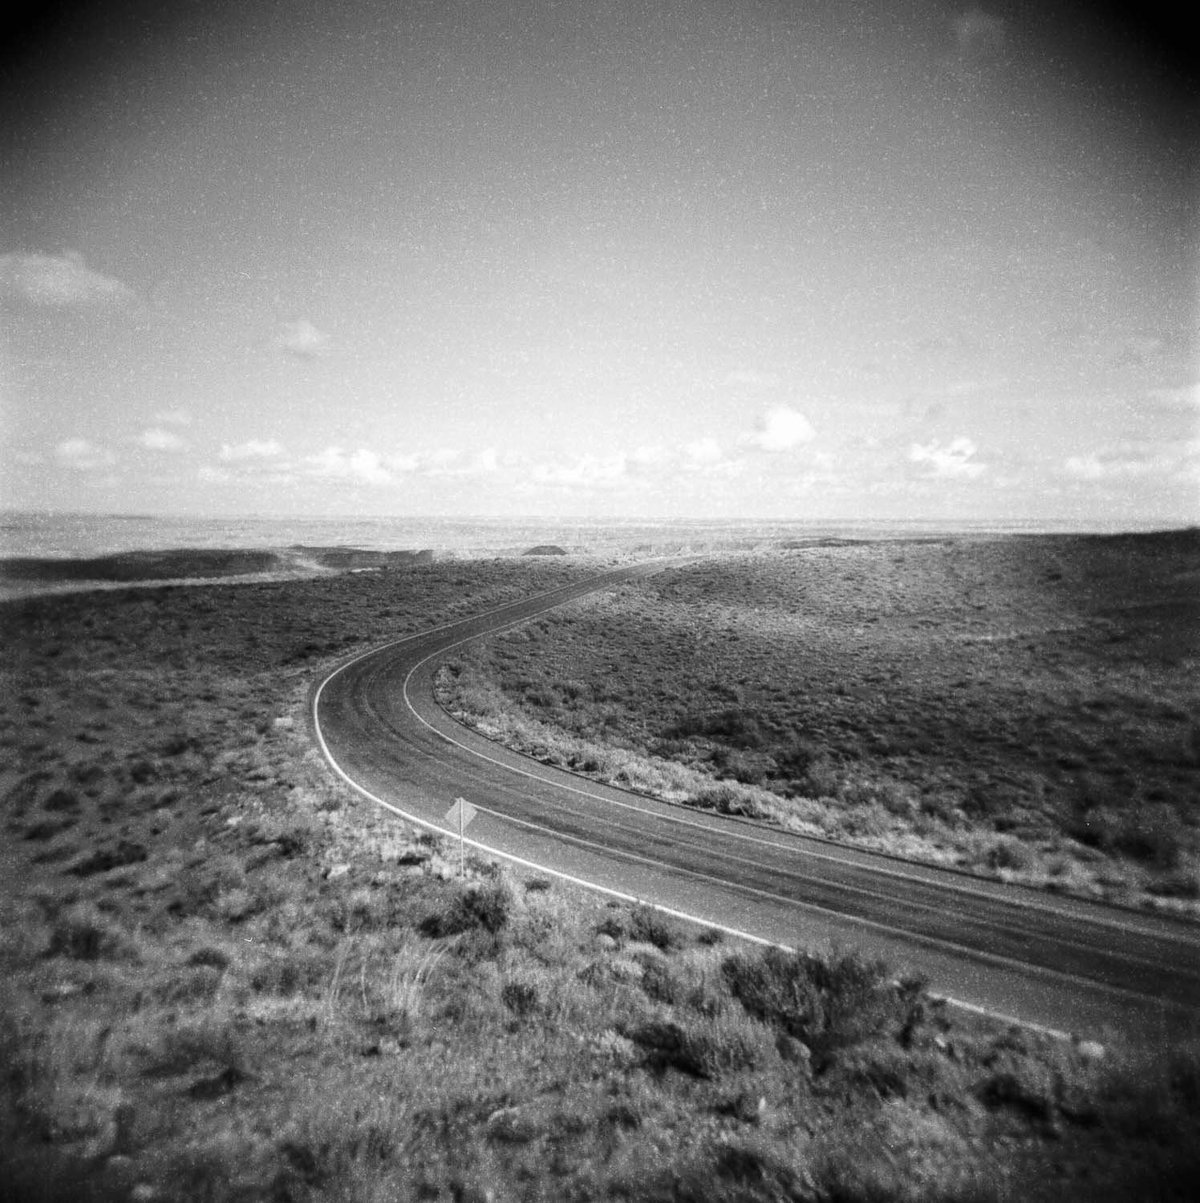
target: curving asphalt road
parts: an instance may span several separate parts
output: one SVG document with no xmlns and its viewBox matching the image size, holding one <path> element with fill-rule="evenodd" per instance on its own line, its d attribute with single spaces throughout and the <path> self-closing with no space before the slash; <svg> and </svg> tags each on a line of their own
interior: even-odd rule
<svg viewBox="0 0 1200 1203">
<path fill-rule="evenodd" d="M 315 687 L 310 700 L 314 736 L 335 771 L 366 798 L 427 826 L 447 832 L 443 815 L 460 795 L 479 808 L 467 844 L 619 895 L 639 899 L 737 933 L 786 946 L 853 945 L 925 977 L 933 990 L 966 1007 L 1084 1038 L 1155 1043 L 1181 1031 L 1195 1031 L 1200 1020 L 1200 929 L 1169 917 L 1115 909 L 843 847 L 740 820 L 698 812 L 604 786 L 512 753 L 451 720 L 433 699 L 433 676 L 446 651 L 589 593 L 661 569 L 651 563 L 617 570 L 374 649 L 341 665 Z"/>
</svg>

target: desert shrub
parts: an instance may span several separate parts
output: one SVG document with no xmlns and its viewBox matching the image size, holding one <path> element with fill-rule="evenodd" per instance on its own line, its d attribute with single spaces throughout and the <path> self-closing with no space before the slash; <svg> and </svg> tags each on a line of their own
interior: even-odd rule
<svg viewBox="0 0 1200 1203">
<path fill-rule="evenodd" d="M 650 1020 L 629 1028 L 624 1034 L 644 1049 L 651 1067 L 660 1070 L 670 1068 L 701 1078 L 718 1078 L 722 1074 L 760 1067 L 771 1054 L 772 1044 L 765 1034 L 742 1016 L 732 1013 L 710 1017 L 698 1017 L 683 1023 L 673 1020 Z"/>
<path fill-rule="evenodd" d="M 500 932 L 508 922 L 513 902 L 511 892 L 504 882 L 496 882 L 455 892 L 448 904 L 425 918 L 419 928 L 422 934 L 434 938 L 448 937 L 479 929 L 494 935 Z"/>
<path fill-rule="evenodd" d="M 158 769 L 150 762 L 143 758 L 139 757 L 132 760 L 127 769 L 129 777 L 134 784 L 147 784 L 158 776 Z"/>
<path fill-rule="evenodd" d="M 120 840 L 115 847 L 103 847 L 74 864 L 69 871 L 76 876 L 84 877 L 106 872 L 118 868 L 145 861 L 148 856 L 146 848 L 142 845 L 132 841 Z"/>
<path fill-rule="evenodd" d="M 1120 1135 L 1151 1139 L 1168 1147 L 1192 1141 L 1196 1117 L 1200 1112 L 1200 1042 L 1194 1039 L 1170 1045 L 1153 1053 L 1130 1055 L 1106 1069 L 1098 1085 L 1098 1110 L 1103 1126 Z"/>
<path fill-rule="evenodd" d="M 105 769 L 103 765 L 93 761 L 86 761 L 75 764 L 72 768 L 70 774 L 72 780 L 81 786 L 92 785 L 105 776 Z"/>
<path fill-rule="evenodd" d="M 990 781 L 985 784 L 974 783 L 967 786 L 958 804 L 965 815 L 972 820 L 991 823 L 1001 830 L 1005 824 L 1011 825 L 1019 814 L 1028 804 L 1028 797 L 1017 786 L 1001 782 Z"/>
<path fill-rule="evenodd" d="M 1185 848 L 1186 834 L 1183 823 L 1175 809 L 1166 803 L 1153 803 L 1136 809 L 1122 817 L 1114 834 L 1116 847 L 1128 855 L 1163 869 L 1173 869 L 1178 866 Z"/>
<path fill-rule="evenodd" d="M 1182 866 L 1170 871 L 1165 877 L 1147 883 L 1147 891 L 1152 895 L 1169 898 L 1192 899 L 1200 898 L 1200 874 L 1195 867 Z"/>
<path fill-rule="evenodd" d="M 773 947 L 751 954 L 736 954 L 722 962 L 722 971 L 731 991 L 749 1014 L 809 1046 L 818 1072 L 827 1066 L 837 1050 L 883 1034 L 899 1035 L 912 1026 L 910 1022 L 924 995 L 923 986 L 915 982 L 900 990 L 890 982 L 886 966 L 849 951 L 825 959 L 806 953 L 790 953 Z"/>
<path fill-rule="evenodd" d="M 276 956 L 268 959 L 256 966 L 250 977 L 251 989 L 260 994 L 287 997 L 293 996 L 305 986 L 313 984 L 316 975 L 314 966 L 309 965 L 294 957 Z"/>
<path fill-rule="evenodd" d="M 721 814 L 753 818 L 765 818 L 768 812 L 738 784 L 727 782 L 718 782 L 710 786 L 703 787 L 688 799 L 688 804 L 699 809 L 712 810 Z"/>
<path fill-rule="evenodd" d="M 536 1011 L 539 1001 L 538 989 L 531 983 L 515 981 L 505 982 L 501 989 L 500 996 L 502 1004 L 519 1017 L 525 1017 Z"/>
<path fill-rule="evenodd" d="M 131 956 L 134 950 L 123 932 L 92 903 L 78 903 L 68 908 L 55 917 L 52 926 L 50 942 L 47 955 L 68 957 L 80 960 L 112 959 Z"/>
<path fill-rule="evenodd" d="M 165 738 L 159 749 L 162 754 L 171 757 L 178 756 L 188 751 L 202 751 L 204 742 L 197 736 L 183 731 L 173 731 Z"/>
<path fill-rule="evenodd" d="M 595 927 L 595 933 L 619 942 L 625 938 L 627 929 L 625 923 L 619 915 L 611 914 L 602 919 Z"/>
<path fill-rule="evenodd" d="M 800 792 L 809 797 L 818 798 L 837 797 L 842 787 L 842 776 L 836 763 L 827 755 L 821 754 L 812 758 L 798 781 Z"/>
<path fill-rule="evenodd" d="M 713 755 L 713 763 L 721 773 L 743 784 L 760 785 L 764 783 L 775 764 L 771 758 L 760 753 L 736 749 L 731 750 L 722 748 Z"/>
<path fill-rule="evenodd" d="M 198 949 L 189 956 L 186 963 L 192 967 L 206 966 L 221 969 L 227 968 L 229 961 L 229 957 L 223 950 L 206 946 Z"/>
<path fill-rule="evenodd" d="M 44 820 L 32 823 L 23 830 L 23 838 L 30 841 L 43 841 L 51 839 L 62 832 L 68 830 L 76 825 L 76 820 L 68 818 L 53 820 Z"/>
<path fill-rule="evenodd" d="M 72 810 L 77 809 L 80 804 L 77 794 L 69 789 L 59 788 L 51 792 L 43 803 L 43 809 L 54 812 L 55 811 Z"/>
<path fill-rule="evenodd" d="M 183 1074 L 203 1065 L 215 1065 L 244 1075 L 246 1062 L 245 1051 L 241 1038 L 227 1018 L 219 1015 L 212 1015 L 162 1030 L 152 1044 L 140 1050 L 146 1072 L 164 1076 Z"/>
<path fill-rule="evenodd" d="M 773 757 L 781 776 L 797 779 L 803 779 L 813 764 L 821 756 L 821 749 L 816 743 L 800 735 L 792 733 L 773 749 Z"/>
<path fill-rule="evenodd" d="M 651 944 L 665 952 L 680 947 L 684 941 L 677 927 L 669 922 L 662 914 L 647 906 L 637 906 L 630 911 L 625 929 L 628 936 L 633 941 Z"/>
<path fill-rule="evenodd" d="M 1078 809 L 1071 814 L 1064 825 L 1067 833 L 1085 845 L 1106 851 L 1111 850 L 1115 843 L 1115 837 L 1121 823 L 1121 815 L 1116 809 L 1109 807 L 1097 807 L 1086 809 Z"/>
<path fill-rule="evenodd" d="M 720 741 L 733 747 L 749 750 L 757 750 L 764 747 L 766 739 L 759 716 L 738 707 L 729 707 L 718 712 L 699 715 L 685 715 L 663 733 L 665 739 L 684 739 L 694 736 L 701 736 Z"/>
<path fill-rule="evenodd" d="M 994 870 L 1007 869 L 1019 871 L 1029 869 L 1034 861 L 1034 855 L 1028 847 L 1018 839 L 1006 836 L 996 840 L 986 852 L 985 862 L 988 867 Z"/>
<path fill-rule="evenodd" d="M 642 962 L 641 988 L 648 997 L 655 1001 L 670 1005 L 675 1005 L 683 1001 L 687 987 L 665 962 L 657 959 L 647 959 Z"/>
</svg>

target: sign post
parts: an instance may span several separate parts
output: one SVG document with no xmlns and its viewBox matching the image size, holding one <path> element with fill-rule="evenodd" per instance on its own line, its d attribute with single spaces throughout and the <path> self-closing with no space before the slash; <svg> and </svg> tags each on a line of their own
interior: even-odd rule
<svg viewBox="0 0 1200 1203">
<path fill-rule="evenodd" d="M 464 798 L 459 797 L 445 816 L 445 821 L 452 826 L 457 825 L 460 843 L 460 877 L 465 878 L 465 847 L 464 830 L 478 813 L 476 808 Z"/>
</svg>

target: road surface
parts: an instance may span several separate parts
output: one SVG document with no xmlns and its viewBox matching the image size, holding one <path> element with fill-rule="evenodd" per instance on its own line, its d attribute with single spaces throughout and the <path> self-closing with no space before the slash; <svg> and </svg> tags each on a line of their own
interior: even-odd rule
<svg viewBox="0 0 1200 1203">
<path fill-rule="evenodd" d="M 1171 917 L 1121 910 L 835 845 L 746 821 L 690 810 L 598 784 L 510 752 L 450 719 L 433 699 L 433 676 L 448 650 L 589 593 L 659 569 L 652 563 L 614 571 L 378 648 L 340 665 L 312 690 L 313 733 L 333 768 L 362 795 L 418 822 L 446 832 L 445 813 L 460 795 L 480 810 L 468 833 L 469 844 L 626 897 L 637 898 L 712 925 L 790 947 L 853 946 L 887 959 L 897 972 L 919 972 L 935 991 L 962 1005 L 1088 1039 L 1156 1042 L 1200 1023 L 1200 928 Z"/>
</svg>

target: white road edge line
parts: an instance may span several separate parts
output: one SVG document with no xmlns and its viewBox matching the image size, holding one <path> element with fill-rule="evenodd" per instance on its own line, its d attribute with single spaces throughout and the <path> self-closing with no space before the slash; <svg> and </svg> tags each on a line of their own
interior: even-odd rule
<svg viewBox="0 0 1200 1203">
<path fill-rule="evenodd" d="M 408 821 L 453 839 L 459 838 L 456 833 L 404 810 L 372 793 L 349 776 L 332 755 L 320 726 L 319 702 L 326 685 L 348 668 L 369 656 L 465 622 L 474 621 L 521 602 L 505 604 L 470 618 L 449 622 L 364 651 L 332 670 L 319 684 L 313 694 L 311 712 L 314 733 L 324 756 L 337 775 L 355 791 L 370 801 Z M 735 928 L 710 922 L 698 916 L 610 888 L 537 863 L 471 839 L 464 839 L 466 844 L 481 852 L 619 900 L 648 906 L 658 912 L 762 946 L 775 947 L 787 952 L 797 952 L 796 948 Z M 934 999 L 956 1008 L 1030 1030 L 1064 1042 L 1074 1040 L 1073 1034 L 940 994 L 930 994 Z M 476 638 L 481 638 L 533 618 L 537 614 L 525 616 L 491 630 L 470 636 L 425 658 L 419 664 Z M 568 587 L 563 586 L 522 600 L 537 600 Z M 404 694 L 406 703 L 412 708 L 407 696 L 407 677 Z"/>
</svg>

